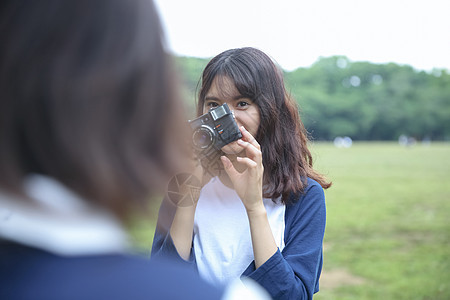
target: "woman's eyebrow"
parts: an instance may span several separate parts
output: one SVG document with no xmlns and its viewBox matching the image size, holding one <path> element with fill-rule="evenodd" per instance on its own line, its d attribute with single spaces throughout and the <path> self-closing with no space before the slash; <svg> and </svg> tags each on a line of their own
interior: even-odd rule
<svg viewBox="0 0 450 300">
<path fill-rule="evenodd" d="M 236 95 L 238 96 L 234 96 L 233 99 L 235 101 L 240 100 L 246 98 L 244 99 L 249 99 L 245 96 L 241 95 Z"/>
<path fill-rule="evenodd" d="M 208 96 L 205 96 L 205 101 L 209 100 L 214 101 L 222 101 L 219 97 L 213 96 L 209 95 L 211 96 L 206 95 Z M 242 95 L 237 95 L 230 98 L 234 101 L 240 100 L 244 98 L 248 98 Z"/>
<path fill-rule="evenodd" d="M 213 96 L 206 96 L 205 98 L 205 102 L 207 100 L 219 101 L 221 100 L 217 97 Z"/>
</svg>

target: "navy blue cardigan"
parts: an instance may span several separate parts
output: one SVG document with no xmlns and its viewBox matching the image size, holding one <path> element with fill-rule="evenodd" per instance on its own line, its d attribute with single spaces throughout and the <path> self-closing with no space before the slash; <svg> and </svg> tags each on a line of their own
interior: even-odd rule
<svg viewBox="0 0 450 300">
<path fill-rule="evenodd" d="M 222 292 L 218 289 L 206 284 L 184 267 L 179 266 L 171 262 L 156 261 L 136 256 L 114 254 L 106 255 L 72 256 L 68 257 L 55 255 L 44 251 L 17 244 L 0 241 L 0 299 L 29 300 L 68 300 L 131 299 L 135 300 L 164 299 L 220 299 Z"/>
<path fill-rule="evenodd" d="M 313 294 L 319 291 L 319 278 L 322 270 L 323 258 L 322 246 L 325 229 L 326 215 L 325 199 L 322 187 L 314 180 L 308 178 L 308 184 L 304 191 L 301 195 L 291 195 L 291 204 L 286 206 L 285 217 L 285 233 L 284 237 L 285 247 L 281 252 L 279 250 L 260 267 L 255 269 L 254 260 L 242 274 L 253 279 L 266 289 L 274 299 L 313 299 Z M 175 207 L 168 201 L 164 201 L 160 209 L 158 221 L 153 243 L 152 256 L 164 256 L 183 260 L 178 254 L 169 234 L 170 225 L 175 212 Z M 195 258 L 191 250 L 191 258 L 187 263 L 195 267 Z"/>
</svg>

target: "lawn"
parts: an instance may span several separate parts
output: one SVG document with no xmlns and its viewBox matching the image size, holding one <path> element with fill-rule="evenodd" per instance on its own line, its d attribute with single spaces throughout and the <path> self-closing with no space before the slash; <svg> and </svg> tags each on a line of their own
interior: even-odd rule
<svg viewBox="0 0 450 300">
<path fill-rule="evenodd" d="M 312 149 L 317 168 L 333 181 L 333 186 L 326 191 L 327 211 L 327 226 L 324 244 L 325 248 L 324 269 L 321 282 L 321 291 L 315 296 L 315 300 L 332 299 L 450 299 L 450 143 L 419 144 L 409 147 L 403 147 L 395 143 L 354 143 L 351 148 L 336 148 L 330 143 L 314 143 Z M 134 223 L 132 233 L 138 246 L 148 250 L 151 244 L 157 209 L 155 209 L 147 221 Z"/>
<path fill-rule="evenodd" d="M 334 184 L 326 193 L 327 205 L 327 226 L 325 240 L 324 280 L 320 292 L 314 299 L 450 299 L 450 144 L 436 143 L 429 145 L 418 144 L 411 147 L 402 147 L 395 143 L 356 143 L 350 148 L 336 148 L 330 144 L 314 144 L 313 150 L 318 169 L 327 174 Z"/>
</svg>

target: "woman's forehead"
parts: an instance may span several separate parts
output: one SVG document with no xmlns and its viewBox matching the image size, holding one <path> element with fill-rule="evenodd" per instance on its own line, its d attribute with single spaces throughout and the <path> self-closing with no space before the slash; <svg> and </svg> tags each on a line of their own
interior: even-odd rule
<svg viewBox="0 0 450 300">
<path fill-rule="evenodd" d="M 229 77 L 225 76 L 218 76 L 216 77 L 215 77 L 207 93 L 206 94 L 207 97 L 212 96 L 212 97 L 227 98 L 231 98 L 233 99 L 242 95 L 240 93 L 237 89 L 234 83 Z"/>
</svg>

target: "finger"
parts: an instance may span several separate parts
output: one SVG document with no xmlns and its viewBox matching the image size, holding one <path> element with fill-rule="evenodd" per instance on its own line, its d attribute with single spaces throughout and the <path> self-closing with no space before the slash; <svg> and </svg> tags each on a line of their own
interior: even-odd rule
<svg viewBox="0 0 450 300">
<path fill-rule="evenodd" d="M 262 152 L 252 144 L 248 142 L 242 140 L 238 140 L 238 145 L 239 145 L 245 149 L 246 151 L 247 156 L 251 158 L 258 163 L 261 163 L 262 161 Z"/>
<path fill-rule="evenodd" d="M 234 179 L 241 174 L 234 168 L 234 167 L 231 161 L 225 156 L 221 156 L 221 160 L 224 166 L 224 168 L 226 172 L 232 181 L 234 182 Z"/>
<path fill-rule="evenodd" d="M 258 165 L 258 163 L 247 157 L 237 157 L 237 161 L 244 164 L 250 169 L 255 169 Z"/>
<path fill-rule="evenodd" d="M 248 142 L 254 146 L 258 149 L 260 150 L 261 149 L 259 144 L 250 132 L 246 130 L 244 126 L 241 126 L 240 129 L 243 136 L 243 139 Z"/>
</svg>

